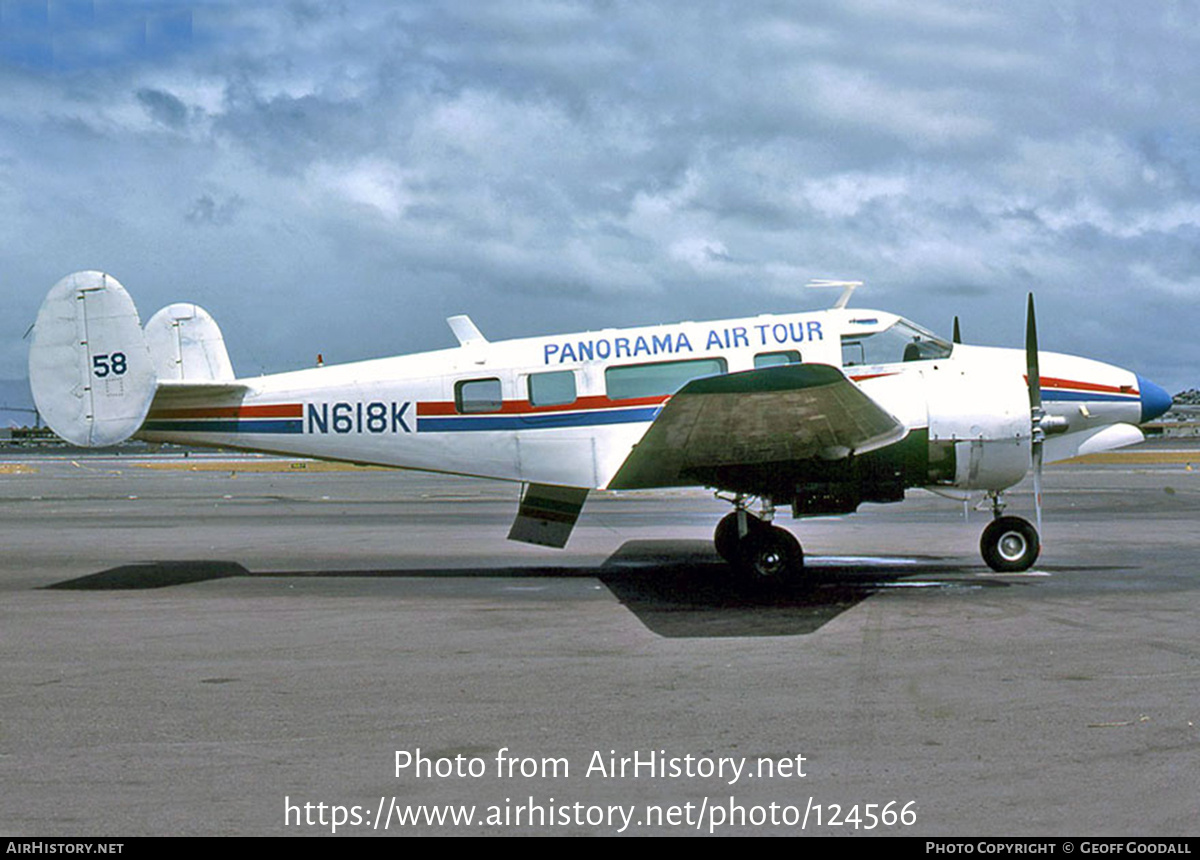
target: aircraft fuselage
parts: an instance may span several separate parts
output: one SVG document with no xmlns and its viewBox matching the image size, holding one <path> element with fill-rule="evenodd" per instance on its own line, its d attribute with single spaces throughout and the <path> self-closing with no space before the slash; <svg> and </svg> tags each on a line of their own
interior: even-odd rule
<svg viewBox="0 0 1200 860">
<path fill-rule="evenodd" d="M 606 488 L 675 389 L 691 377 L 750 370 L 768 363 L 798 362 L 836 366 L 910 430 L 904 441 L 862 457 L 830 460 L 822 475 L 793 475 L 785 462 L 711 478 L 717 488 L 768 495 L 788 505 L 819 491 L 816 485 L 863 483 L 860 501 L 898 501 L 906 487 L 930 485 L 968 490 L 999 490 L 1019 482 L 1030 466 L 1029 409 L 1022 350 L 923 342 L 935 356 L 903 356 L 904 336 L 889 347 L 862 349 L 902 320 L 884 312 L 853 309 L 819 311 L 474 343 L 451 349 L 238 380 L 247 391 L 222 395 L 160 389 L 139 435 L 146 440 L 249 449 L 515 481 L 595 489 Z M 1053 439 L 1055 459 L 1075 454 L 1093 436 L 1114 424 L 1137 424 L 1148 411 L 1143 384 L 1134 373 L 1105 363 L 1054 353 L 1041 353 L 1043 395 L 1048 412 L 1065 420 L 1068 429 Z M 772 432 L 787 433 L 786 415 Z M 832 509 L 844 508 L 849 498 L 828 503 Z"/>
</svg>

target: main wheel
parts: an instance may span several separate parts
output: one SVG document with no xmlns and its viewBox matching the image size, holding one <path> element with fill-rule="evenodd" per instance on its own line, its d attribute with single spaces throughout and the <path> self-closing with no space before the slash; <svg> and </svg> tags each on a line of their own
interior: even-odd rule
<svg viewBox="0 0 1200 860">
<path fill-rule="evenodd" d="M 737 567 L 754 582 L 781 582 L 800 574 L 803 569 L 803 550 L 798 540 L 789 532 L 779 527 L 763 524 L 760 528 L 754 529 L 740 541 Z"/>
<path fill-rule="evenodd" d="M 737 564 L 738 556 L 738 545 L 742 540 L 739 534 L 738 523 L 738 511 L 733 511 L 722 518 L 716 527 L 714 534 L 714 545 L 717 552 L 727 563 Z M 746 512 L 747 528 L 751 533 L 769 526 L 756 516 Z"/>
<path fill-rule="evenodd" d="M 1022 518 L 1013 516 L 1004 516 L 996 519 L 986 527 L 982 535 L 980 546 L 983 559 L 989 567 L 998 572 L 1017 572 L 1027 570 L 1034 564 L 1040 553 L 1040 541 L 1037 531 L 1032 524 Z"/>
</svg>

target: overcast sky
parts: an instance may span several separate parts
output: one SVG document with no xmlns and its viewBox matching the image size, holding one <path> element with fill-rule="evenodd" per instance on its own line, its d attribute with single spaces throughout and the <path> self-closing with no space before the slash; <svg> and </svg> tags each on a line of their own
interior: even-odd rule
<svg viewBox="0 0 1200 860">
<path fill-rule="evenodd" d="M 0 0 L 0 378 L 24 377 L 28 342 L 22 340 L 48 287 L 75 269 L 104 269 L 128 287 L 145 319 L 170 301 L 194 300 L 216 316 L 242 376 L 309 365 L 320 351 L 330 363 L 454 345 L 444 317 L 466 311 L 490 339 L 620 325 L 724 317 L 826 306 L 835 296 L 802 288 L 814 276 L 863 279 L 853 304 L 896 311 L 947 335 L 956 312 L 969 342 L 1020 346 L 1026 290 L 1037 293 L 1042 348 L 1087 355 L 1135 369 L 1173 391 L 1200 384 L 1200 25 L 1195 3 L 830 0 L 826 2 L 384 2 L 208 3 Z"/>
</svg>

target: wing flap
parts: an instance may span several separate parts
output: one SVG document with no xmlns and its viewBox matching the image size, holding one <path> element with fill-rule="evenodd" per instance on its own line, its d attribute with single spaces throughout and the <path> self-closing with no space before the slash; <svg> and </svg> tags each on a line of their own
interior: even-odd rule
<svg viewBox="0 0 1200 860">
<path fill-rule="evenodd" d="M 705 483 L 704 477 L 722 469 L 809 460 L 838 460 L 896 443 L 907 434 L 907 428 L 863 392 L 838 369 L 828 365 L 806 364 L 781 366 L 692 380 L 670 399 L 609 484 L 609 489 L 628 489 Z"/>
<path fill-rule="evenodd" d="M 535 484 L 526 485 L 518 512 L 507 539 L 561 549 L 565 546 L 577 520 L 589 490 L 580 488 Z"/>
</svg>

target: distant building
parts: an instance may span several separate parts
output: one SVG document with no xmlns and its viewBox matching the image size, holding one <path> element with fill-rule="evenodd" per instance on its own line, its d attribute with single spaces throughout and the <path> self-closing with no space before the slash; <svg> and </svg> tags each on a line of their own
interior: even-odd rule
<svg viewBox="0 0 1200 860">
<path fill-rule="evenodd" d="M 1147 435 L 1169 437 L 1200 437 L 1200 390 L 1188 389 L 1173 396 L 1174 407 L 1155 421 L 1143 426 Z"/>
</svg>

